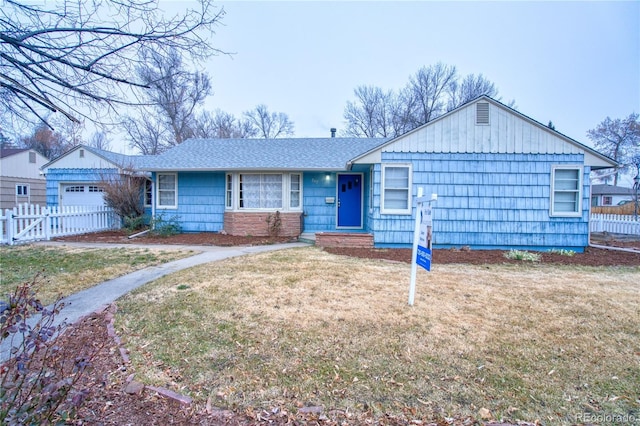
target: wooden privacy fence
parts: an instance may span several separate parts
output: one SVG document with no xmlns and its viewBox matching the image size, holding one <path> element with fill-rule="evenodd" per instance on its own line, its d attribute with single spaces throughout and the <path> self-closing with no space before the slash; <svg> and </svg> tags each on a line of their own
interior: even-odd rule
<svg viewBox="0 0 640 426">
<path fill-rule="evenodd" d="M 111 208 L 100 206 L 61 206 L 43 207 L 36 205 L 23 204 L 11 209 L 6 209 L 3 216 L 0 211 L 0 243 L 12 245 L 17 243 L 40 240 L 47 240 L 56 237 L 82 234 L 86 233 L 120 228 L 120 219 Z"/>
<path fill-rule="evenodd" d="M 590 227 L 591 232 L 603 232 L 619 234 L 640 235 L 640 220 L 632 215 L 602 214 L 591 214 Z"/>
</svg>

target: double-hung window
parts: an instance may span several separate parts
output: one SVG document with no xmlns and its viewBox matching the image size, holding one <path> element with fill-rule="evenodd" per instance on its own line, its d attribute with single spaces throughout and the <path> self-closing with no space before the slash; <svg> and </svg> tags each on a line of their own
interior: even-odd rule
<svg viewBox="0 0 640 426">
<path fill-rule="evenodd" d="M 581 207 L 582 195 L 582 166 L 559 165 L 557 166 L 552 166 L 551 177 L 551 190 L 550 215 L 561 217 L 578 217 L 582 215 Z"/>
<path fill-rule="evenodd" d="M 158 208 L 177 208 L 177 175 L 173 173 L 166 174 L 158 173 L 157 178 L 157 192 Z"/>
<path fill-rule="evenodd" d="M 299 209 L 301 206 L 301 174 L 290 174 L 290 188 L 289 207 L 292 209 Z"/>
<path fill-rule="evenodd" d="M 233 175 L 231 174 L 227 174 L 226 177 L 226 181 L 225 186 L 226 184 L 225 197 L 225 208 L 228 209 L 232 209 L 233 207 Z"/>
<path fill-rule="evenodd" d="M 151 180 L 147 179 L 145 179 L 144 188 L 144 206 L 147 207 L 151 207 L 153 202 L 153 184 Z"/>
<path fill-rule="evenodd" d="M 382 180 L 381 211 L 382 214 L 411 214 L 411 165 L 407 164 L 382 164 Z"/>
</svg>

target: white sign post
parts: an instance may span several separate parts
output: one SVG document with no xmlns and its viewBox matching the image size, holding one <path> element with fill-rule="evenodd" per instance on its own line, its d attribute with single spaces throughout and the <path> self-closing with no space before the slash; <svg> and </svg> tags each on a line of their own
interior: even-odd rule
<svg viewBox="0 0 640 426">
<path fill-rule="evenodd" d="M 418 264 L 430 272 L 431 266 L 432 242 L 432 208 L 431 203 L 437 200 L 437 194 L 432 194 L 430 198 L 423 196 L 423 188 L 419 186 L 416 201 L 416 214 L 414 230 L 414 237 L 412 254 L 411 273 L 408 304 L 412 307 L 414 303 L 417 268 Z"/>
</svg>

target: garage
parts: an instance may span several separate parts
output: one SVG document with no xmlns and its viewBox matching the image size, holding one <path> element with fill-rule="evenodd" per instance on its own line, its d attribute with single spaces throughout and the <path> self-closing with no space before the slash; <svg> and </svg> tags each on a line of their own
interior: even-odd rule
<svg viewBox="0 0 640 426">
<path fill-rule="evenodd" d="M 72 184 L 61 184 L 60 200 L 60 204 L 66 206 L 104 206 L 104 188 L 95 183 L 85 184 L 74 183 Z"/>
</svg>

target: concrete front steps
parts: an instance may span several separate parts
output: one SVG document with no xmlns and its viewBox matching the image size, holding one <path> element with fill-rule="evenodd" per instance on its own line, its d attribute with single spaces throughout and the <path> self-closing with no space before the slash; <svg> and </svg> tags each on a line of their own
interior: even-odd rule
<svg viewBox="0 0 640 426">
<path fill-rule="evenodd" d="M 302 233 L 299 238 L 299 241 L 303 242 L 312 243 L 321 247 L 343 247 L 366 248 L 371 248 L 374 246 L 373 235 L 368 233 L 327 232 L 319 232 L 315 233 Z"/>
</svg>

